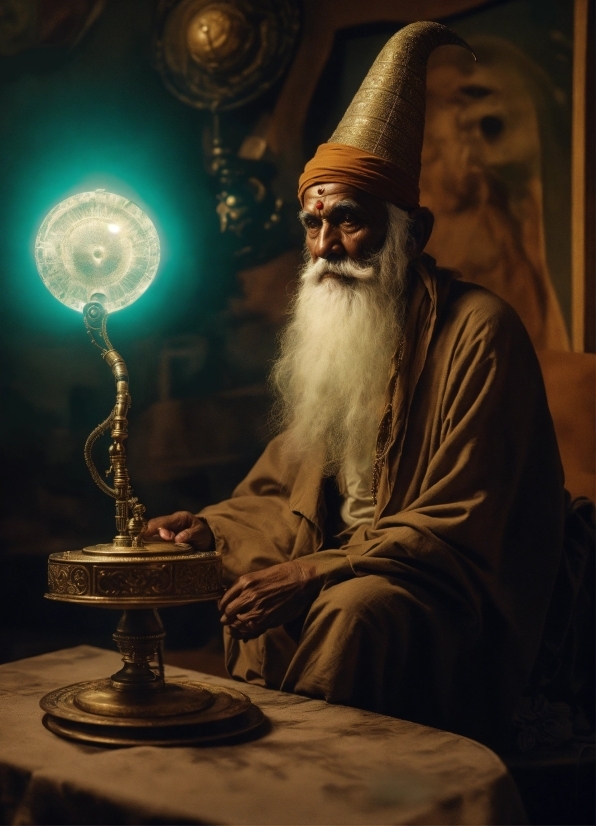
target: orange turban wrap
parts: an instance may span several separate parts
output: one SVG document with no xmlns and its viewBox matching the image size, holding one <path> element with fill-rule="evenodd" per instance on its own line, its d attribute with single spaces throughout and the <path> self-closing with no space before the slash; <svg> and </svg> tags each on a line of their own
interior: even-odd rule
<svg viewBox="0 0 596 826">
<path fill-rule="evenodd" d="M 319 146 L 313 158 L 307 163 L 299 181 L 298 197 L 301 203 L 306 190 L 313 185 L 323 183 L 345 183 L 406 210 L 419 206 L 419 187 L 417 182 L 408 176 L 394 164 L 387 160 L 352 146 L 336 143 L 326 143 Z"/>
</svg>

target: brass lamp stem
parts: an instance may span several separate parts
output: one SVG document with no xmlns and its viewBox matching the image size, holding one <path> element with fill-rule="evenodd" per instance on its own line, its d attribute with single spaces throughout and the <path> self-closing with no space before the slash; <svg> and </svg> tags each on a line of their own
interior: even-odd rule
<svg viewBox="0 0 596 826">
<path fill-rule="evenodd" d="M 117 534 L 113 541 L 114 547 L 129 548 L 143 548 L 144 544 L 140 536 L 146 526 L 143 517 L 145 509 L 133 495 L 127 466 L 124 442 L 128 436 L 128 423 L 127 414 L 131 404 L 131 398 L 129 393 L 128 372 L 123 358 L 113 347 L 107 335 L 107 312 L 100 302 L 93 301 L 85 305 L 83 312 L 84 323 L 93 344 L 100 349 L 103 358 L 111 368 L 116 384 L 116 404 L 108 418 L 94 429 L 88 438 L 85 447 L 85 460 L 93 479 L 102 491 L 116 500 L 116 520 Z M 109 486 L 101 477 L 92 458 L 92 449 L 95 442 L 110 427 L 112 442 L 109 449 L 110 465 L 105 475 L 112 475 L 113 487 Z M 98 337 L 103 343 L 98 342 Z"/>
</svg>

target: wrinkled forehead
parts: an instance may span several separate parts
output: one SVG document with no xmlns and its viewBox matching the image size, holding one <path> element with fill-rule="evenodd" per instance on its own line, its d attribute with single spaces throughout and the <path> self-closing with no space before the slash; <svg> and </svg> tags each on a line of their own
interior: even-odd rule
<svg viewBox="0 0 596 826">
<path fill-rule="evenodd" d="M 337 204 L 341 202 L 351 202 L 363 212 L 370 215 L 371 219 L 377 219 L 382 220 L 386 218 L 386 206 L 383 201 L 349 184 L 335 182 L 317 183 L 306 190 L 303 197 L 303 210 L 314 215 L 327 213 Z"/>
</svg>

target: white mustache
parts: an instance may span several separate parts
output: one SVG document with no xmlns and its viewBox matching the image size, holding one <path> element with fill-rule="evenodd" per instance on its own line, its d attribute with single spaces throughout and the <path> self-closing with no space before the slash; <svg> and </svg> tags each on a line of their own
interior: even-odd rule
<svg viewBox="0 0 596 826">
<path fill-rule="evenodd" d="M 345 258 L 338 261 L 331 261 L 321 258 L 305 267 L 300 278 L 304 282 L 313 282 L 318 283 L 327 275 L 334 275 L 359 281 L 370 281 L 376 278 L 377 274 L 376 268 L 371 265 L 362 265 L 349 258 Z"/>
</svg>

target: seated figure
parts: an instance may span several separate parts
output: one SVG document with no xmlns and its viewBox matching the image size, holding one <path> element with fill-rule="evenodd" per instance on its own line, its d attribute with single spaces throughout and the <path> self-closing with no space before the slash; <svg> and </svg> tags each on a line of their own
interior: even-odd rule
<svg viewBox="0 0 596 826">
<path fill-rule="evenodd" d="M 502 743 L 536 662 L 562 556 L 566 501 L 561 464 L 538 361 L 524 326 L 512 308 L 489 291 L 461 281 L 422 252 L 432 230 L 432 214 L 418 203 L 427 56 L 442 44 L 467 45 L 448 29 L 436 23 L 416 23 L 402 29 L 383 49 L 329 143 L 321 145 L 301 176 L 299 187 L 307 255 L 272 376 L 279 432 L 230 499 L 196 514 L 181 512 L 151 520 L 146 534 L 222 551 L 227 590 L 220 602 L 227 667 L 233 677 L 260 685 L 383 713 L 466 734 L 495 746 Z"/>
</svg>

